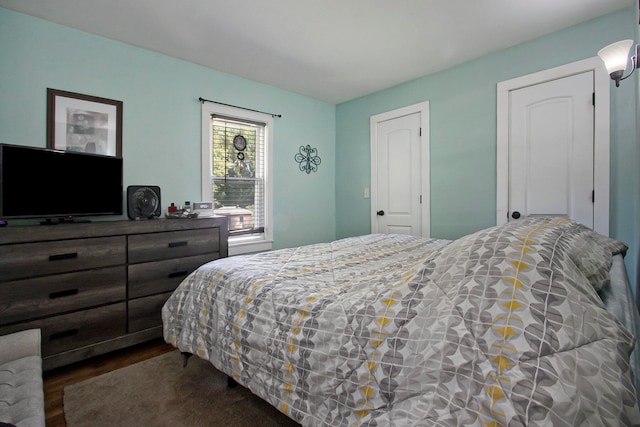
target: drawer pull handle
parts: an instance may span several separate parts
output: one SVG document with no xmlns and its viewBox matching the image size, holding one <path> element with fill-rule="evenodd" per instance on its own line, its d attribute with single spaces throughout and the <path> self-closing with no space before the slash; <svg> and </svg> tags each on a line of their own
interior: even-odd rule
<svg viewBox="0 0 640 427">
<path fill-rule="evenodd" d="M 174 247 L 187 246 L 188 242 L 186 241 L 179 241 L 177 242 L 170 242 L 168 245 L 168 247 L 172 248 Z"/>
<path fill-rule="evenodd" d="M 185 276 L 188 274 L 188 271 L 178 271 L 180 272 L 175 272 L 168 274 L 168 278 L 184 277 Z"/>
<path fill-rule="evenodd" d="M 64 297 L 70 296 L 79 294 L 78 293 L 78 289 L 70 289 L 66 290 L 50 293 L 49 296 L 50 299 L 54 299 Z"/>
<path fill-rule="evenodd" d="M 51 341 L 56 340 L 67 338 L 78 334 L 79 333 L 79 329 L 69 329 L 71 330 L 64 331 L 50 335 L 50 339 Z"/>
<path fill-rule="evenodd" d="M 75 252 L 74 253 L 70 253 L 51 255 L 49 256 L 49 260 L 52 261 L 56 261 L 60 260 L 77 258 L 79 253 Z"/>
</svg>

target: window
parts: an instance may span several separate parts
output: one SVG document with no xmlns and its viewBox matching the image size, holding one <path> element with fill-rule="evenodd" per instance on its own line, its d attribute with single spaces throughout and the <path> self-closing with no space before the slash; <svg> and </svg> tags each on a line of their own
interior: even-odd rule
<svg viewBox="0 0 640 427">
<path fill-rule="evenodd" d="M 273 235 L 272 214 L 272 146 L 273 119 L 270 115 L 204 101 L 202 105 L 202 197 L 204 201 L 213 200 L 215 214 L 227 216 L 229 225 L 229 255 L 268 250 L 272 248 Z"/>
</svg>

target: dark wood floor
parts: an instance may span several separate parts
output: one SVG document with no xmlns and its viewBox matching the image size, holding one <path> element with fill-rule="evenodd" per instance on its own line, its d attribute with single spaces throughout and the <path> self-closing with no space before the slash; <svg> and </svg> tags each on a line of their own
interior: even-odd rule
<svg viewBox="0 0 640 427">
<path fill-rule="evenodd" d="M 167 344 L 161 339 L 152 341 L 103 355 L 64 367 L 45 372 L 43 376 L 44 382 L 46 421 L 47 427 L 66 427 L 63 406 L 63 388 L 67 385 L 76 383 L 159 355 L 173 350 L 173 347 Z"/>
</svg>

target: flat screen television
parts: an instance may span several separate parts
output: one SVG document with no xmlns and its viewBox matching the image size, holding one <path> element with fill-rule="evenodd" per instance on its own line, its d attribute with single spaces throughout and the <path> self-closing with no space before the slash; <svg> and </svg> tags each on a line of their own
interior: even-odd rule
<svg viewBox="0 0 640 427">
<path fill-rule="evenodd" d="M 65 219 L 79 217 L 123 214 L 123 158 L 8 144 L 0 144 L 0 219 L 24 218 Z"/>
</svg>

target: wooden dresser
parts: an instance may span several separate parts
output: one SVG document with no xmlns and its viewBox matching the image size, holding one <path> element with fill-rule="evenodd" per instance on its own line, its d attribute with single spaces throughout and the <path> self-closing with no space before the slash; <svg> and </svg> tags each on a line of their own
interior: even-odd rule
<svg viewBox="0 0 640 427">
<path fill-rule="evenodd" d="M 197 219 L 164 219 L 141 221 L 109 221 L 38 226 L 23 226 L 0 228 L 0 335 L 33 327 L 42 329 L 43 366 L 46 370 L 162 336 L 161 308 L 171 293 L 188 274 L 201 264 L 228 255 L 227 219 L 223 217 Z"/>
</svg>

